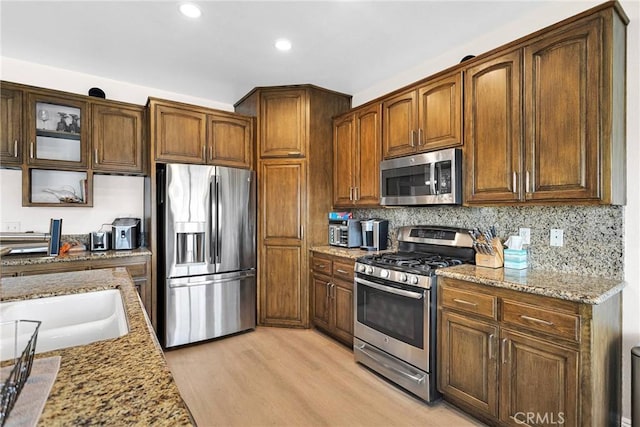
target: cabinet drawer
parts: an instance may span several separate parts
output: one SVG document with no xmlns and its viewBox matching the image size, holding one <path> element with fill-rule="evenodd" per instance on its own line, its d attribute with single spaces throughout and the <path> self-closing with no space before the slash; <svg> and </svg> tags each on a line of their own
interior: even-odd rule
<svg viewBox="0 0 640 427">
<path fill-rule="evenodd" d="M 333 261 L 333 276 L 346 281 L 353 282 L 354 278 L 354 263 L 349 262 Z"/>
<path fill-rule="evenodd" d="M 312 268 L 315 273 L 325 274 L 330 276 L 332 273 L 332 262 L 330 259 L 314 256 L 312 259 Z"/>
<path fill-rule="evenodd" d="M 442 287 L 441 297 L 442 306 L 455 309 L 466 312 L 493 319 L 497 319 L 497 298 L 493 296 L 459 290 L 446 287 Z"/>
<path fill-rule="evenodd" d="M 503 300 L 502 307 L 502 321 L 515 325 L 565 338 L 579 342 L 579 334 L 580 320 L 579 316 L 551 311 L 535 306 L 520 303 L 508 300 Z"/>
</svg>

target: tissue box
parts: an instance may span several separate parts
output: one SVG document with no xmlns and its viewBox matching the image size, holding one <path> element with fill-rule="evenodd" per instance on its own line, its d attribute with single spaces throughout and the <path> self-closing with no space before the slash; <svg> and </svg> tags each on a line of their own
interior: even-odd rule
<svg viewBox="0 0 640 427">
<path fill-rule="evenodd" d="M 337 220 L 352 219 L 353 217 L 352 213 L 350 212 L 329 212 L 328 216 L 330 220 Z"/>
<path fill-rule="evenodd" d="M 526 249 L 519 250 L 511 249 L 504 249 L 504 268 L 515 269 L 526 269 L 528 266 L 528 254 Z"/>
</svg>

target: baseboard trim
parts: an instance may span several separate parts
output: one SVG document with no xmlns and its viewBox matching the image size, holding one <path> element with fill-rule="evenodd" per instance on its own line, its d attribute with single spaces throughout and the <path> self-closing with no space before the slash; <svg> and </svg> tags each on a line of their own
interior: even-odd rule
<svg viewBox="0 0 640 427">
<path fill-rule="evenodd" d="M 631 427 L 631 419 L 623 417 L 621 419 L 621 427 Z"/>
</svg>

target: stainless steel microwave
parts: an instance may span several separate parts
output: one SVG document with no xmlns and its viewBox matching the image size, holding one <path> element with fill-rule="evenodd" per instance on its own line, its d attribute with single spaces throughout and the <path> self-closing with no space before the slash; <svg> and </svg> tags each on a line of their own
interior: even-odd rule
<svg viewBox="0 0 640 427">
<path fill-rule="evenodd" d="M 450 205 L 461 204 L 462 200 L 462 153 L 460 149 L 452 148 L 381 161 L 380 166 L 381 206 L 402 206 L 448 204 Z"/>
</svg>

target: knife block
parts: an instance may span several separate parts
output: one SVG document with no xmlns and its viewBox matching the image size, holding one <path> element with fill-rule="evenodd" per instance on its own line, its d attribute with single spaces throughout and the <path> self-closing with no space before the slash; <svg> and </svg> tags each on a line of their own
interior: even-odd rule
<svg viewBox="0 0 640 427">
<path fill-rule="evenodd" d="M 501 242 L 499 238 L 496 237 L 492 239 L 491 244 L 495 253 L 492 255 L 476 253 L 475 258 L 476 266 L 494 268 L 499 268 L 503 267 L 504 263 L 504 249 Z"/>
</svg>

